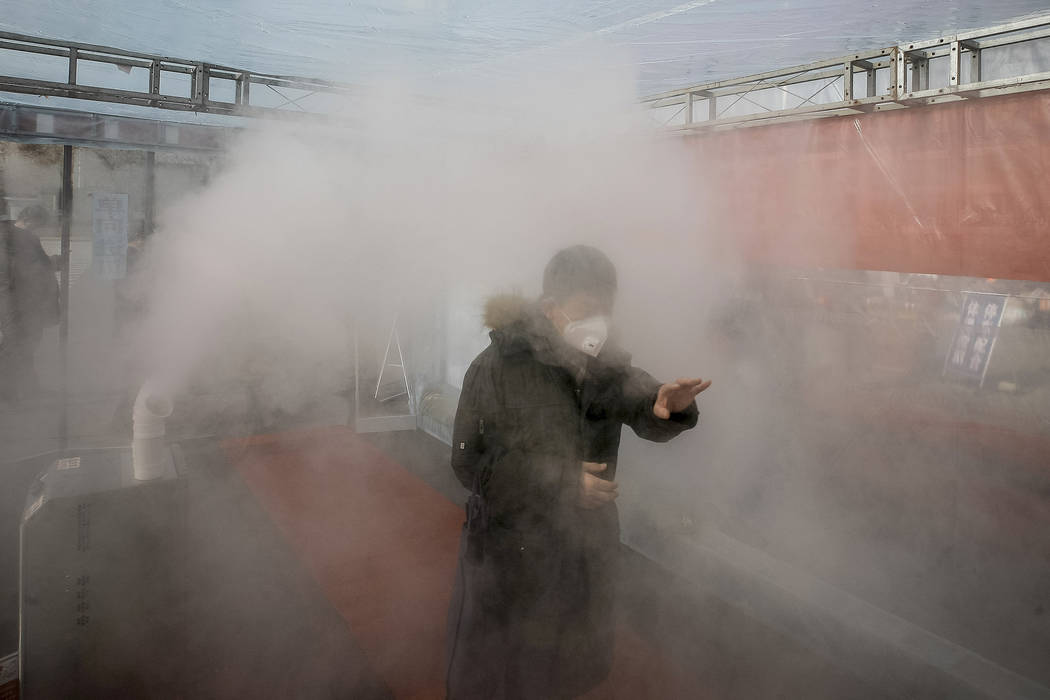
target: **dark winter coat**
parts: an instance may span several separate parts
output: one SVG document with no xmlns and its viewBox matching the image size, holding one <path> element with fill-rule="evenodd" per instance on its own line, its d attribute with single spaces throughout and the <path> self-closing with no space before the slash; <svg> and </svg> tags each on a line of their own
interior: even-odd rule
<svg viewBox="0 0 1050 700">
<path fill-rule="evenodd" d="M 466 373 L 454 427 L 452 467 L 463 485 L 481 491 L 487 517 L 465 529 L 449 622 L 449 698 L 557 698 L 578 696 L 604 679 L 612 666 L 613 602 L 619 541 L 618 515 L 615 503 L 588 510 L 578 505 L 582 460 L 609 464 L 603 478 L 614 478 L 622 424 L 629 425 L 641 438 L 664 442 L 697 423 L 696 405 L 664 421 L 651 413 L 660 383 L 631 364 L 628 356 L 608 344 L 597 359 L 569 347 L 536 306 L 516 297 L 498 297 L 487 304 L 486 323 L 492 328 L 490 346 L 477 357 Z"/>
</svg>

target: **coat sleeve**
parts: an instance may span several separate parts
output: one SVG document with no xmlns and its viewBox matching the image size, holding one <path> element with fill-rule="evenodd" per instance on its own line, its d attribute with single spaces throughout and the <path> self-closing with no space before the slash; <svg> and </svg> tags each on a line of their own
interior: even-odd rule
<svg viewBox="0 0 1050 700">
<path fill-rule="evenodd" d="M 682 432 L 692 428 L 698 423 L 698 410 L 695 402 L 684 411 L 672 413 L 669 419 L 661 419 L 654 415 L 653 409 L 661 383 L 646 372 L 636 367 L 629 367 L 622 380 L 621 407 L 622 421 L 629 426 L 641 438 L 657 442 L 667 442 Z"/>
</svg>

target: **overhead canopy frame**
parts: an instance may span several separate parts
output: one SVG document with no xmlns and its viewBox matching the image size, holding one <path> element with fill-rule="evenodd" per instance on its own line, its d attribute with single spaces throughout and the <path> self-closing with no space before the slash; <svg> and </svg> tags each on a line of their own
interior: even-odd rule
<svg viewBox="0 0 1050 700">
<path fill-rule="evenodd" d="M 1009 94 L 1050 88 L 1050 72 L 1023 73 L 1009 65 L 1003 67 L 1009 73 L 988 80 L 982 67 L 986 50 L 1019 45 L 1033 46 L 1050 39 L 1050 14 L 920 42 L 911 42 L 749 76 L 701 84 L 645 97 L 642 101 L 667 128 L 688 131 L 716 130 L 816 118 L 849 115 Z M 930 71 L 933 60 L 941 70 Z"/>
</svg>

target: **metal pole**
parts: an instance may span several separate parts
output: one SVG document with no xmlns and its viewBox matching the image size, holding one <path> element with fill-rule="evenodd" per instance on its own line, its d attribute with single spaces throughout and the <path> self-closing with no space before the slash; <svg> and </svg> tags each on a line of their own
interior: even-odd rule
<svg viewBox="0 0 1050 700">
<path fill-rule="evenodd" d="M 929 89 L 929 60 L 922 58 L 912 58 L 912 84 L 910 92 L 923 91 Z"/>
<path fill-rule="evenodd" d="M 153 60 L 150 65 L 150 89 L 149 91 L 151 95 L 160 95 L 161 71 L 161 65 L 159 60 Z M 155 100 L 150 103 L 153 106 L 157 106 L 157 102 Z"/>
<path fill-rule="evenodd" d="M 906 72 L 907 68 L 904 51 L 898 47 L 895 47 L 892 52 L 891 65 L 891 88 L 890 92 L 893 100 L 900 100 L 906 92 Z"/>
<path fill-rule="evenodd" d="M 973 43 L 971 42 L 968 46 L 970 53 L 971 60 L 970 65 L 970 73 L 969 82 L 982 82 L 981 67 L 981 48 Z"/>
<path fill-rule="evenodd" d="M 950 54 L 949 58 L 950 64 L 950 87 L 958 87 L 960 80 L 960 41 L 952 41 L 950 44 Z"/>
<path fill-rule="evenodd" d="M 60 360 L 60 380 L 62 405 L 59 430 L 62 450 L 67 449 L 69 439 L 68 392 L 68 354 L 70 263 L 70 237 L 73 212 L 73 147 L 66 144 L 63 148 L 61 201 L 61 244 L 60 267 L 60 322 L 59 326 Z"/>
<path fill-rule="evenodd" d="M 154 229 L 155 209 L 155 159 L 156 155 L 155 151 L 147 151 L 146 155 L 145 172 L 144 210 L 143 235 L 148 236 L 152 234 Z"/>
</svg>

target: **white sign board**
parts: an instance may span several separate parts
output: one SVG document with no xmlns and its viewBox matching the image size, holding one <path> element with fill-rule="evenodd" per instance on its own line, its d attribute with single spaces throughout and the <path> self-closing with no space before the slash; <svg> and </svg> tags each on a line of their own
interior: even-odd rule
<svg viewBox="0 0 1050 700">
<path fill-rule="evenodd" d="M 125 277 L 128 241 L 128 194 L 92 193 L 93 260 L 93 265 L 96 275 L 103 279 L 113 280 Z"/>
</svg>

